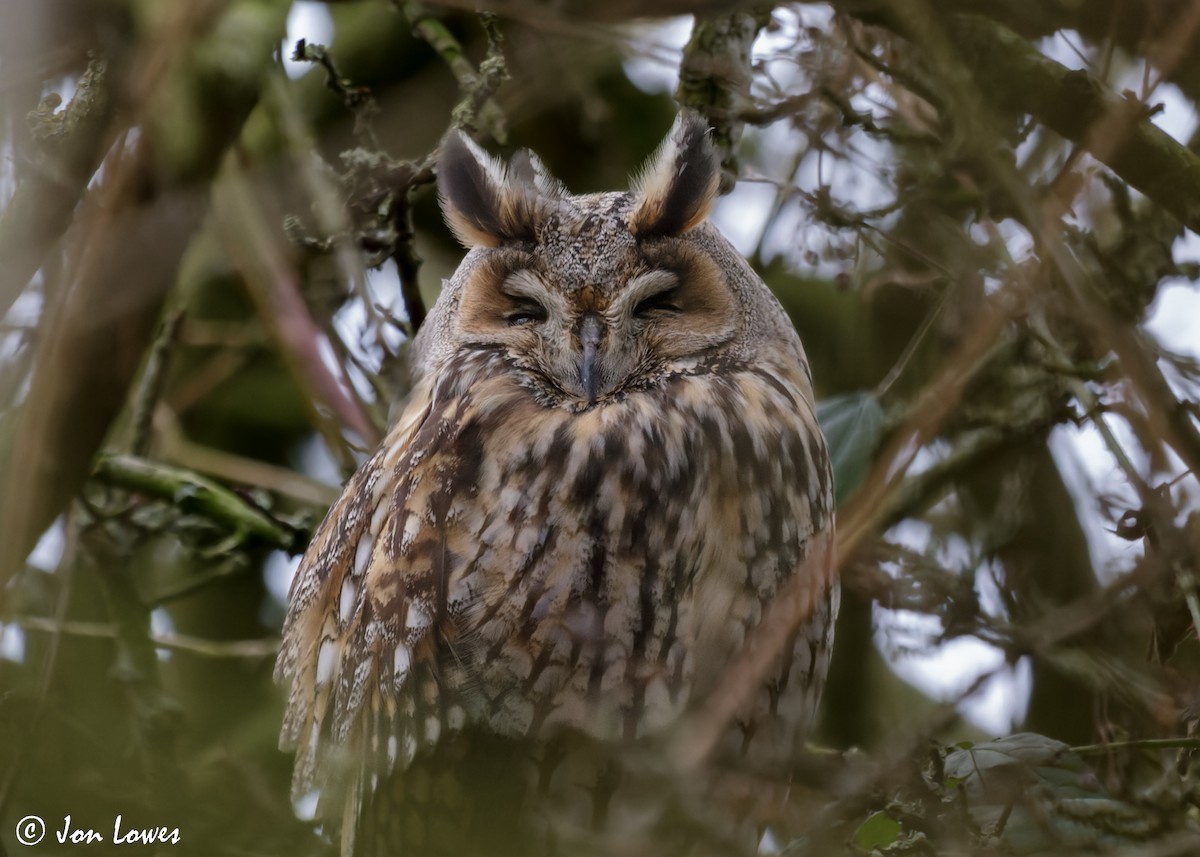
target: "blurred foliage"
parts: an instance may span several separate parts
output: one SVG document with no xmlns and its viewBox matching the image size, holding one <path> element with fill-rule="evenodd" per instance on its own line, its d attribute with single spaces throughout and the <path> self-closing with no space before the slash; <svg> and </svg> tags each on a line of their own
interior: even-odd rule
<svg viewBox="0 0 1200 857">
<path fill-rule="evenodd" d="M 793 785 L 774 837 L 786 854 L 1200 854 L 1200 642 L 1200 361 L 1200 319 L 1183 320 L 1193 353 L 1178 353 L 1146 326 L 1168 289 L 1195 289 L 1200 170 L 1196 139 L 1173 140 L 1155 122 L 1195 128 L 1200 100 L 1200 12 L 1186 2 L 838 0 L 743 9 L 719 0 L 484 4 L 495 16 L 405 2 L 4 0 L 0 37 L 0 853 L 18 853 L 18 820 L 37 814 L 51 825 L 38 854 L 78 854 L 55 831 L 125 828 L 178 827 L 181 840 L 154 853 L 321 855 L 335 850 L 289 796 L 290 758 L 275 750 L 283 699 L 270 680 L 288 565 L 406 390 L 405 342 L 460 254 L 435 207 L 431 152 L 452 122 L 501 153 L 528 145 L 576 192 L 620 187 L 671 125 L 677 97 L 713 124 L 728 173 L 743 179 L 719 213 L 795 320 L 812 362 L 837 476 L 844 603 L 821 735 L 834 749 L 782 763 Z M 989 643 L 1001 659 L 957 697 L 935 702 L 886 668 L 886 655 L 928 651 L 962 637 Z M 1022 732 L 991 741 L 962 719 L 958 704 L 1016 664 L 1033 676 Z M 889 646 L 897 617 L 920 617 L 924 632 Z M 699 18 L 664 31 L 652 19 L 690 12 Z M 1091 480 L 1080 479 L 1079 445 L 1090 448 Z M 285 33 L 288 15 L 317 29 Z M 663 40 L 691 29 L 683 51 Z M 283 67 L 294 52 L 311 67 Z"/>
<path fill-rule="evenodd" d="M 836 499 L 839 506 L 854 494 L 865 478 L 882 434 L 884 414 L 876 398 L 868 392 L 842 394 L 825 399 L 818 404 L 818 417 L 822 431 L 826 438 L 835 478 Z"/>
</svg>

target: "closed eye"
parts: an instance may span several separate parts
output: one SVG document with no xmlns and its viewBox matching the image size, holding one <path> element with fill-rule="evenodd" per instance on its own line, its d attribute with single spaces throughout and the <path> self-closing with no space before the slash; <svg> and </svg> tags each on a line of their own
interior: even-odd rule
<svg viewBox="0 0 1200 857">
<path fill-rule="evenodd" d="M 520 301 L 514 308 L 505 315 L 506 322 L 511 326 L 522 326 L 543 323 L 547 318 L 547 312 L 541 305 L 531 301 Z"/>
<path fill-rule="evenodd" d="M 676 286 L 653 294 L 645 298 L 635 305 L 633 312 L 634 317 L 643 317 L 657 313 L 681 313 L 681 308 L 677 302 L 680 287 Z"/>
</svg>

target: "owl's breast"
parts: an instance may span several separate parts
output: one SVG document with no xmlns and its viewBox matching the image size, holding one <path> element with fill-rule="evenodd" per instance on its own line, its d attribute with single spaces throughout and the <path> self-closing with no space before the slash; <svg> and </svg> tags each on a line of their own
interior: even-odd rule
<svg viewBox="0 0 1200 857">
<path fill-rule="evenodd" d="M 473 387 L 451 443 L 462 448 L 452 478 L 461 487 L 444 514 L 456 563 L 446 588 L 455 644 L 443 661 L 449 684 L 460 688 L 470 713 L 502 734 L 534 735 L 562 724 L 580 728 L 598 737 L 631 739 L 660 730 L 709 687 L 779 587 L 803 559 L 809 535 L 827 526 L 831 512 L 831 486 L 825 450 L 807 400 L 798 388 L 749 367 L 729 375 L 685 375 L 584 413 L 543 406 L 503 377 Z"/>
</svg>

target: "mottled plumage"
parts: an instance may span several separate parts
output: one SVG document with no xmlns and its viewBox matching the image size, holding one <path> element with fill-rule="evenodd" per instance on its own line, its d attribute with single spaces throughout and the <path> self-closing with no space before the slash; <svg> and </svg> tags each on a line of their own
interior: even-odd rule
<svg viewBox="0 0 1200 857">
<path fill-rule="evenodd" d="M 379 450 L 357 472 L 317 533 L 296 575 L 276 676 L 292 687 L 281 741 L 297 750 L 295 790 L 322 789 L 321 813 L 342 829 L 343 849 L 366 853 L 461 853 L 465 827 L 506 829 L 516 854 L 551 851 L 575 829 L 662 846 L 667 797 L 606 754 L 668 738 L 683 715 L 702 705 L 784 584 L 800 575 L 813 608 L 788 651 L 779 653 L 757 698 L 746 701 L 713 758 L 785 767 L 805 738 L 827 667 L 838 594 L 832 571 L 832 471 L 814 415 L 809 368 L 796 333 L 761 279 L 705 219 L 717 190 L 717 163 L 700 121 L 681 119 L 632 192 L 570 196 L 528 155 L 501 166 L 457 134 L 444 142 L 438 170 L 443 206 L 454 232 L 472 248 L 434 306 L 414 345 L 417 384 L 407 408 Z"/>
</svg>

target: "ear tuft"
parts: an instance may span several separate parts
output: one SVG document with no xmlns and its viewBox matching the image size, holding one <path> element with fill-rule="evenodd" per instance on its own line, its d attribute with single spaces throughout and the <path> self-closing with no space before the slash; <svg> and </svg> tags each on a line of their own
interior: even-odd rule
<svg viewBox="0 0 1200 857">
<path fill-rule="evenodd" d="M 638 199 L 629 223 L 630 232 L 640 238 L 680 235 L 706 220 L 718 195 L 721 163 L 708 136 L 709 130 L 705 121 L 697 115 L 680 114 L 664 142 L 648 162 L 634 183 L 634 191 Z"/>
<path fill-rule="evenodd" d="M 510 159 L 508 167 L 508 176 L 510 181 L 519 182 L 531 187 L 542 196 L 553 199 L 565 196 L 567 192 L 565 186 L 549 172 L 539 157 L 529 149 L 519 149 Z"/>
<path fill-rule="evenodd" d="M 443 141 L 439 151 L 437 171 L 439 196 L 446 221 L 456 236 L 466 247 L 485 246 L 494 247 L 508 241 L 532 239 L 535 234 L 539 212 L 537 188 L 520 174 L 528 170 L 527 159 L 512 170 L 488 154 L 458 131 L 452 131 Z"/>
</svg>

